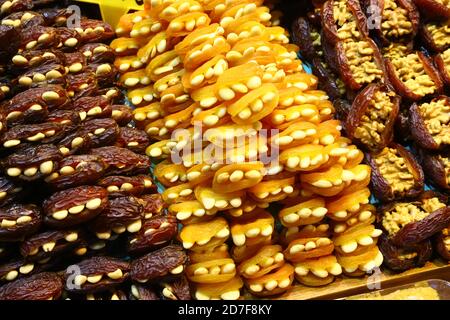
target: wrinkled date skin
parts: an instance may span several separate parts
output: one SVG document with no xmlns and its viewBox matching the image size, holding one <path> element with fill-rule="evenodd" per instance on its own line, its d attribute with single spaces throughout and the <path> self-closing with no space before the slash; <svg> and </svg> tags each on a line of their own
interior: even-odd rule
<svg viewBox="0 0 450 320">
<path fill-rule="evenodd" d="M 175 217 L 171 216 L 157 216 L 146 220 L 145 220 L 139 232 L 134 235 L 129 237 L 128 246 L 128 251 L 132 254 L 144 253 L 160 246 L 172 240 L 177 235 L 177 222 Z"/>
<path fill-rule="evenodd" d="M 146 156 L 137 154 L 127 149 L 113 146 L 108 147 L 104 147 L 93 149 L 89 153 L 102 157 L 105 162 L 109 165 L 108 174 L 111 175 L 117 175 L 126 174 L 131 175 L 143 173 L 147 173 L 150 167 L 150 159 Z"/>
<path fill-rule="evenodd" d="M 56 189 L 65 189 L 86 184 L 91 184 L 102 177 L 107 168 L 107 166 L 100 157 L 93 155 L 75 155 L 66 157 L 59 163 L 60 172 L 56 172 L 46 179 L 46 182 Z"/>
<path fill-rule="evenodd" d="M 152 181 L 151 177 L 144 175 L 138 175 L 130 177 L 126 176 L 109 176 L 102 179 L 97 182 L 97 186 L 98 185 L 108 190 L 108 194 L 110 198 L 126 196 L 132 195 L 133 196 L 141 196 L 142 194 L 155 191 L 155 186 Z M 147 203 L 145 200 L 145 204 Z"/>
<path fill-rule="evenodd" d="M 90 71 L 94 73 L 95 73 L 96 77 L 99 87 L 106 87 L 114 85 L 116 77 L 118 73 L 118 69 L 113 65 L 108 63 L 89 63 L 87 66 L 86 70 Z"/>
<path fill-rule="evenodd" d="M 441 2 L 443 1 L 433 0 L 413 0 L 415 4 L 420 10 L 425 15 L 430 18 L 439 18 L 446 19 L 450 18 L 450 8 L 446 5 Z"/>
<path fill-rule="evenodd" d="M 107 118 L 111 116 L 112 110 L 108 100 L 101 96 L 93 96 L 91 97 L 83 97 L 78 99 L 73 102 L 73 109 L 79 112 L 81 120 L 87 119 L 98 118 Z"/>
<path fill-rule="evenodd" d="M 144 207 L 144 217 L 147 219 L 161 214 L 166 207 L 166 204 L 162 197 L 160 193 L 156 193 L 154 194 L 150 194 L 141 196 L 140 199 L 141 203 L 143 203 Z"/>
<path fill-rule="evenodd" d="M 66 24 L 67 20 L 67 18 L 71 17 L 73 15 L 73 11 L 67 8 L 61 8 L 63 9 L 55 8 L 45 8 L 47 9 L 42 9 L 39 11 L 45 19 L 46 25 L 55 26 L 62 26 Z"/>
<path fill-rule="evenodd" d="M 390 269 L 395 271 L 400 272 L 417 267 L 422 267 L 430 258 L 432 254 L 432 246 L 430 240 L 426 240 L 408 248 L 399 247 L 392 243 L 384 233 L 380 238 L 378 242 L 379 249 L 382 253 L 384 258 L 384 262 Z M 401 257 L 401 254 L 405 252 L 410 254 L 410 257 Z"/>
<path fill-rule="evenodd" d="M 65 65 L 68 69 L 68 73 L 76 73 L 80 72 L 84 69 L 86 68 L 87 64 L 86 57 L 81 53 L 76 51 L 76 52 L 65 53 Z"/>
<path fill-rule="evenodd" d="M 118 87 L 112 86 L 111 87 L 101 88 L 97 91 L 97 94 L 102 96 L 108 99 L 111 104 L 121 103 L 122 102 L 124 97 L 122 92 Z M 123 123 L 118 121 L 120 118 L 118 114 L 116 112 L 116 115 L 112 115 L 112 118 L 116 120 L 116 123 L 117 121 L 119 125 L 125 125 L 129 123 L 131 121 L 129 121 L 124 124 Z M 114 104 L 112 107 L 113 111 L 118 109 L 114 108 Z"/>
<path fill-rule="evenodd" d="M 136 197 L 128 196 L 130 197 L 122 197 L 111 199 L 109 202 L 109 207 L 105 210 L 91 223 L 90 227 L 97 232 L 105 232 L 110 230 L 114 228 L 126 227 L 136 221 L 142 218 L 143 207 Z"/>
<path fill-rule="evenodd" d="M 86 19 L 82 18 L 80 22 L 80 28 L 76 29 L 80 35 L 83 43 L 101 42 L 105 42 L 109 40 L 114 37 L 115 33 L 111 26 L 108 23 L 97 20 Z"/>
<path fill-rule="evenodd" d="M 172 281 L 161 284 L 162 288 L 162 295 L 164 299 L 173 300 L 191 300 L 192 298 L 190 292 L 189 281 L 183 276 L 179 278 Z"/>
<path fill-rule="evenodd" d="M 0 287 L 0 300 L 44 300 L 57 299 L 61 296 L 63 288 L 62 279 L 55 273 L 44 272 L 46 273 L 41 273 L 12 282 Z"/>
<path fill-rule="evenodd" d="M 113 63 L 115 59 L 115 55 L 114 50 L 110 47 L 102 43 L 88 43 L 79 48 L 79 52 L 81 52 L 87 59 L 87 63 Z"/>
<path fill-rule="evenodd" d="M 450 253 L 449 246 L 446 242 L 445 244 L 446 238 L 448 242 L 450 228 L 448 226 L 447 228 L 443 230 L 434 237 L 434 243 L 436 250 L 440 256 L 444 259 L 448 261 L 450 261 Z"/>
<path fill-rule="evenodd" d="M 20 49 L 43 49 L 55 47 L 59 44 L 60 40 L 57 33 L 55 28 L 51 27 L 41 26 L 29 26 L 21 31 L 21 36 Z M 46 35 L 45 39 L 43 39 L 42 35 Z"/>
<path fill-rule="evenodd" d="M 51 257 L 55 257 L 76 247 L 82 239 L 82 232 L 79 230 L 62 230 L 60 231 L 48 231 L 36 234 L 26 239 L 21 245 L 20 252 L 23 257 L 29 261 L 37 261 Z"/>
<path fill-rule="evenodd" d="M 1 13 L 1 15 L 9 14 L 15 12 L 30 10 L 33 8 L 33 1 L 31 0 L 16 1 L 0 0 L 0 6 L 4 8 L 3 9 Z"/>
<path fill-rule="evenodd" d="M 109 206 L 107 195 L 107 191 L 103 188 L 95 186 L 83 186 L 60 191 L 54 194 L 43 202 L 43 209 L 46 215 L 45 219 L 45 223 L 53 227 L 67 227 L 82 223 L 92 219 Z"/>
<path fill-rule="evenodd" d="M 112 144 L 116 141 L 119 133 L 119 128 L 117 124 L 113 119 L 106 118 L 104 119 L 94 119 L 86 121 L 81 125 L 77 132 L 81 136 L 89 135 L 90 139 L 89 148 L 95 148 Z"/>
<path fill-rule="evenodd" d="M 447 175 L 445 166 L 439 154 L 431 152 L 425 149 L 417 148 L 420 161 L 423 168 L 427 175 L 427 178 L 436 186 L 450 192 L 450 185 L 447 181 Z M 450 153 L 443 153 L 442 157 L 450 158 Z"/>
<path fill-rule="evenodd" d="M 49 175 L 57 169 L 58 163 L 62 159 L 62 155 L 54 145 L 48 144 L 46 145 L 39 145 L 35 146 L 31 145 L 27 145 L 2 160 L 1 164 L 5 172 L 8 176 L 27 181 L 34 181 Z"/>
<path fill-rule="evenodd" d="M 345 124 L 346 132 L 353 140 L 358 140 L 355 136 L 355 130 L 360 126 L 362 119 L 370 106 L 376 92 L 389 92 L 390 90 L 387 86 L 376 84 L 370 84 L 357 95 L 348 113 L 345 118 L 346 120 Z M 387 146 L 393 140 L 393 131 L 395 122 L 397 118 L 400 107 L 400 96 L 395 96 L 392 102 L 392 110 L 390 111 L 387 119 L 383 121 L 384 129 L 382 133 L 380 133 L 380 141 L 374 146 L 364 144 L 363 142 L 359 140 L 360 145 L 361 145 L 370 151 L 375 152 L 380 150 Z M 371 112 L 379 112 L 376 109 Z"/>
<path fill-rule="evenodd" d="M 150 143 L 149 138 L 145 131 L 134 128 L 128 127 L 121 127 L 119 133 L 115 146 L 120 147 L 126 148 L 136 153 L 144 154 L 146 149 Z"/>
<path fill-rule="evenodd" d="M 111 289 L 127 280 L 130 270 L 130 263 L 115 258 L 103 256 L 97 256 L 99 257 L 94 257 L 84 260 L 76 265 L 80 270 L 80 274 L 75 276 L 75 279 L 71 280 L 74 274 L 68 268 L 64 276 L 65 277 L 66 289 L 68 292 L 81 293 L 96 292 Z M 68 285 L 70 284 L 76 284 L 74 285 Z"/>
<path fill-rule="evenodd" d="M 16 12 L 9 15 L 2 19 L 2 24 L 9 25 L 13 25 L 20 30 L 21 28 L 24 29 L 35 26 L 44 26 L 45 22 L 44 18 L 40 13 L 31 11 L 23 11 L 19 12 Z M 26 20 L 21 18 L 27 15 Z"/>
<path fill-rule="evenodd" d="M 19 32 L 12 26 L 0 25 L 0 63 L 5 64 L 10 62 L 10 58 L 16 53 L 20 45 L 20 39 Z"/>
<path fill-rule="evenodd" d="M 129 300 L 149 300 L 147 301 L 156 300 L 160 300 L 159 296 L 158 295 L 153 288 L 152 288 L 137 284 L 133 284 L 130 291 L 129 296 Z"/>
<path fill-rule="evenodd" d="M 0 209 L 0 241 L 14 241 L 21 240 L 25 237 L 37 231 L 42 222 L 42 218 L 40 210 L 38 206 L 31 204 L 26 205 L 19 204 L 15 204 Z"/>
<path fill-rule="evenodd" d="M 40 50 L 26 50 L 14 56 L 12 59 L 13 64 L 12 71 L 16 73 L 22 73 L 26 70 L 30 68 L 36 67 L 42 64 L 47 63 L 51 63 L 64 65 L 66 63 L 64 54 L 60 51 L 51 49 L 42 49 Z"/>
<path fill-rule="evenodd" d="M 384 178 L 377 165 L 373 154 L 366 153 L 366 159 L 371 168 L 371 183 L 373 192 L 377 198 L 383 201 L 391 201 L 397 198 L 410 197 L 414 197 L 418 195 L 423 191 L 424 181 L 424 174 L 422 169 L 412 154 L 399 144 L 391 143 L 390 147 L 397 150 L 401 156 L 409 164 L 406 166 L 410 167 L 413 172 L 414 178 L 414 186 L 400 195 L 396 195 L 394 192 L 393 186 Z"/>
<path fill-rule="evenodd" d="M 72 110 L 54 110 L 54 111 L 50 113 L 46 119 L 47 122 L 59 123 L 61 124 L 70 126 L 79 124 L 81 120 L 78 113 L 76 111 Z"/>
<path fill-rule="evenodd" d="M 140 282 L 146 282 L 160 279 L 166 276 L 170 275 L 170 271 L 180 266 L 184 266 L 187 262 L 188 258 L 182 247 L 175 245 L 170 245 L 152 252 L 142 257 L 135 260 L 131 263 L 131 279 Z"/>
<path fill-rule="evenodd" d="M 4 206 L 10 203 L 19 195 L 22 190 L 22 188 L 18 186 L 8 179 L 0 176 L 0 206 Z"/>
<path fill-rule="evenodd" d="M 132 112 L 131 110 L 128 106 L 124 105 L 112 105 L 112 117 L 120 126 L 124 126 L 128 124 L 133 118 Z"/>
<path fill-rule="evenodd" d="M 66 77 L 67 86 L 66 89 L 69 95 L 72 99 L 76 100 L 82 97 L 92 96 L 96 95 L 98 89 L 98 85 L 96 77 L 94 72 L 89 71 L 76 74 L 68 74 Z"/>
</svg>

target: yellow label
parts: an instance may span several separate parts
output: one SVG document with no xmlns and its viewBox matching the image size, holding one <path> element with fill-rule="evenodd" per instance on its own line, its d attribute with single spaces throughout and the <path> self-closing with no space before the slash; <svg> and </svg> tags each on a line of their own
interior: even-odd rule
<svg viewBox="0 0 450 320">
<path fill-rule="evenodd" d="M 102 19 L 110 24 L 114 28 L 116 27 L 119 20 L 122 15 L 127 14 L 131 10 L 143 10 L 144 6 L 143 7 L 144 0 L 76 0 L 76 1 L 96 4 L 99 6 L 102 17 Z"/>
</svg>

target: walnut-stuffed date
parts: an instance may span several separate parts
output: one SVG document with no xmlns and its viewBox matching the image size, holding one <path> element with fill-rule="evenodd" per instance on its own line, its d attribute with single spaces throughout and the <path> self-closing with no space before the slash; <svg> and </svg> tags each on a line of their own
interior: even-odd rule
<svg viewBox="0 0 450 320">
<path fill-rule="evenodd" d="M 416 5 L 425 16 L 432 18 L 439 18 L 446 19 L 450 18 L 450 5 L 444 0 L 414 0 L 415 5 Z"/>
<path fill-rule="evenodd" d="M 382 253 L 384 258 L 383 262 L 392 270 L 401 272 L 416 267 L 422 267 L 430 258 L 432 254 L 432 248 L 430 240 L 426 240 L 409 247 L 399 247 L 392 243 L 384 233 L 380 238 L 378 245 Z"/>
<path fill-rule="evenodd" d="M 62 155 L 54 145 L 49 144 L 45 145 L 39 145 L 35 146 L 29 145 L 25 146 L 14 153 L 5 158 L 1 161 L 4 171 L 8 176 L 27 181 L 32 181 L 40 179 L 49 175 L 55 171 L 58 167 L 58 162 L 62 159 Z"/>
<path fill-rule="evenodd" d="M 135 260 L 131 264 L 131 279 L 138 282 L 143 283 L 151 281 L 160 280 L 168 276 L 170 277 L 178 275 L 182 273 L 187 262 L 188 258 L 182 247 L 175 245 L 170 245 L 161 249 L 154 251 Z"/>
<path fill-rule="evenodd" d="M 393 128 L 399 111 L 400 99 L 397 95 L 386 86 L 375 84 L 371 84 L 361 91 L 356 97 L 346 118 L 346 130 L 347 134 L 358 142 L 368 150 L 373 151 L 377 151 L 382 149 L 388 145 L 392 140 L 393 136 Z"/>
<path fill-rule="evenodd" d="M 189 283 L 186 277 L 183 276 L 174 280 L 161 283 L 162 291 L 162 295 L 165 299 L 172 300 L 190 300 L 192 299 L 190 291 Z"/>
<path fill-rule="evenodd" d="M 398 246 L 411 246 L 425 240 L 444 229 L 450 222 L 450 207 L 446 206 L 446 199 L 433 192 L 426 192 L 413 202 L 399 202 L 389 203 L 381 207 L 379 218 L 382 226 L 386 231 L 392 243 Z"/>
<path fill-rule="evenodd" d="M 109 40 L 114 37 L 115 33 L 111 26 L 108 23 L 97 20 L 87 19 L 83 18 L 80 22 L 80 26 L 75 29 L 79 34 L 83 43 L 104 42 Z"/>
<path fill-rule="evenodd" d="M 424 175 L 422 169 L 412 154 L 402 146 L 397 144 L 392 143 L 377 154 L 366 154 L 367 160 L 372 169 L 371 178 L 372 189 L 376 197 L 384 201 L 389 201 L 406 197 L 413 197 L 422 192 L 424 184 Z"/>
<path fill-rule="evenodd" d="M 20 252 L 23 257 L 29 261 L 38 261 L 52 257 L 58 256 L 76 247 L 80 242 L 82 238 L 82 232 L 79 230 L 63 230 L 59 231 L 47 231 L 35 234 L 25 240 L 21 245 Z"/>
<path fill-rule="evenodd" d="M 43 209 L 45 213 L 45 223 L 53 227 L 67 227 L 82 223 L 92 219 L 109 206 L 107 195 L 107 191 L 103 188 L 95 186 L 82 186 L 57 192 L 44 201 L 43 205 Z"/>
<path fill-rule="evenodd" d="M 409 115 L 410 113 L 409 121 L 412 137 L 422 148 L 434 150 L 444 148 L 450 145 L 450 98 L 444 96 L 440 96 L 427 103 L 419 104 L 415 103 L 411 105 Z"/>
<path fill-rule="evenodd" d="M 420 30 L 420 34 L 422 42 L 424 43 L 428 50 L 435 52 L 442 52 L 450 47 L 450 42 L 449 38 L 450 32 L 447 19 L 444 21 L 430 21 L 422 24 Z"/>
<path fill-rule="evenodd" d="M 439 233 L 435 236 L 434 241 L 435 246 L 436 250 L 440 256 L 444 259 L 448 261 L 450 261 L 450 226 L 446 228 L 445 228 Z"/>
<path fill-rule="evenodd" d="M 177 235 L 177 222 L 175 217 L 171 216 L 158 216 L 145 220 L 139 232 L 134 235 L 130 236 L 128 243 L 128 252 L 134 254 L 147 252 L 171 241 Z"/>
<path fill-rule="evenodd" d="M 57 299 L 61 296 L 63 288 L 62 278 L 55 273 L 44 272 L 20 279 L 0 287 L 0 300 L 50 300 Z"/>
<path fill-rule="evenodd" d="M 82 97 L 92 96 L 97 94 L 98 89 L 98 85 L 95 73 L 87 70 L 87 71 L 81 73 L 75 74 L 68 74 L 66 78 L 67 86 L 66 90 L 68 94 L 72 99 L 76 100 Z"/>
<path fill-rule="evenodd" d="M 130 177 L 126 176 L 109 176 L 102 179 L 97 182 L 97 186 L 98 185 L 106 189 L 110 198 L 132 195 L 133 196 L 140 196 L 145 193 L 151 192 L 155 190 L 155 186 L 152 181 L 151 177 L 144 175 L 138 175 Z"/>
<path fill-rule="evenodd" d="M 101 178 L 106 170 L 107 166 L 100 157 L 93 155 L 76 155 L 65 157 L 59 164 L 59 170 L 53 173 L 48 177 L 45 180 L 49 185 L 56 189 L 65 189 L 86 184 L 91 184 Z"/>
<path fill-rule="evenodd" d="M 68 292 L 82 293 L 95 292 L 111 289 L 124 282 L 128 278 L 130 271 L 130 263 L 115 258 L 103 256 L 98 256 L 87 259 L 75 265 L 79 268 L 81 274 L 76 274 L 73 278 L 73 272 L 69 266 L 64 276 L 66 285 L 65 288 Z"/>
<path fill-rule="evenodd" d="M 39 207 L 32 204 L 26 205 L 18 204 L 14 204 L 0 209 L 0 241 L 13 241 L 20 240 L 29 235 L 37 231 L 41 224 L 42 220 L 42 216 Z"/>
<path fill-rule="evenodd" d="M 7 149 L 11 149 L 19 147 L 23 145 L 23 143 L 41 143 L 39 144 L 55 143 L 68 133 L 72 131 L 75 127 L 70 125 L 65 125 L 60 123 L 50 122 L 45 122 L 38 124 L 16 125 L 10 129 L 0 137 L 0 143 L 3 148 Z"/>
<path fill-rule="evenodd" d="M 421 99 L 425 96 L 441 92 L 443 87 L 443 83 L 436 68 L 433 65 L 429 58 L 423 52 L 399 53 L 391 52 L 389 57 L 385 58 L 387 72 L 391 83 L 396 90 L 401 96 L 410 100 L 416 101 Z"/>
<path fill-rule="evenodd" d="M 127 148 L 136 153 L 144 154 L 147 147 L 149 146 L 150 142 L 149 138 L 145 131 L 140 130 L 135 128 L 127 127 L 121 127 L 115 145 L 119 147 Z"/>
<path fill-rule="evenodd" d="M 437 187 L 450 192 L 450 154 L 445 152 L 441 153 L 436 153 L 423 149 L 419 149 L 418 152 L 420 161 L 423 168 L 427 175 L 427 178 Z"/>
<path fill-rule="evenodd" d="M 129 299 L 132 300 L 160 300 L 159 296 L 158 295 L 153 288 L 137 284 L 132 284 L 130 290 Z"/>
<path fill-rule="evenodd" d="M 49 110 L 63 107 L 69 103 L 69 100 L 65 90 L 60 86 L 54 85 L 56 86 L 48 86 L 40 88 L 35 88 L 19 93 L 9 100 L 5 101 L 1 106 L 1 111 L 6 118 L 8 126 L 24 123 L 29 123 L 42 122 L 47 117 Z"/>
<path fill-rule="evenodd" d="M 150 162 L 147 156 L 140 155 L 133 152 L 127 149 L 113 146 L 109 147 L 105 147 L 93 149 L 89 153 L 102 157 L 105 162 L 109 165 L 108 175 L 119 175 L 124 174 L 131 175 L 143 173 L 147 173 L 150 167 Z"/>
<path fill-rule="evenodd" d="M 143 206 L 137 198 L 130 196 L 128 197 L 120 197 L 109 200 L 109 207 L 99 214 L 96 219 L 91 222 L 90 227 L 96 234 L 97 238 L 105 240 L 112 238 L 112 231 L 117 234 L 120 234 L 126 231 L 133 233 L 138 232 L 142 226 L 142 220 Z"/>
</svg>

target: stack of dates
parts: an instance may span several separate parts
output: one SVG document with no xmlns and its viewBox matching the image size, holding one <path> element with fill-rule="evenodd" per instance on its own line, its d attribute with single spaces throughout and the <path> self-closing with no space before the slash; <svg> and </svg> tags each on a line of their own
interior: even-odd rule
<svg viewBox="0 0 450 320">
<path fill-rule="evenodd" d="M 164 205 L 149 174 L 150 162 L 144 152 L 149 143 L 146 133 L 130 126 L 132 111 L 128 106 L 118 104 L 122 99 L 120 90 L 114 87 L 117 71 L 113 64 L 115 57 L 113 49 L 104 43 L 114 38 L 114 32 L 109 25 L 100 21 L 82 18 L 77 28 L 69 28 L 67 23 L 72 14 L 65 9 L 38 9 L 31 11 L 34 1 L 1 1 L 0 49 L 1 69 L 0 142 L 1 162 L 0 194 L 0 299 L 158 299 L 163 296 L 173 300 L 190 298 L 187 282 L 181 277 L 187 257 L 180 246 L 168 245 L 177 233 L 176 220 L 163 214 Z M 128 256 L 136 257 L 146 254 L 130 263 Z"/>
<path fill-rule="evenodd" d="M 413 1 L 408 0 L 358 1 L 329 0 L 315 2 L 315 8 L 305 17 L 298 18 L 293 25 L 293 33 L 303 55 L 312 63 L 314 73 L 321 79 L 327 79 L 322 88 L 334 99 L 334 104 L 340 117 L 345 120 L 345 131 L 357 145 L 366 151 L 365 161 L 371 168 L 371 185 L 373 193 L 380 202 L 378 209 L 378 223 L 385 232 L 380 239 L 380 247 L 389 268 L 399 271 L 422 265 L 431 258 L 433 251 L 433 241 L 437 252 L 445 259 L 449 259 L 450 240 L 448 235 L 450 219 L 450 211 L 446 194 L 450 189 L 449 147 L 450 143 L 450 99 L 443 94 L 449 89 L 450 51 L 449 17 L 450 5 L 435 0 Z M 437 191 L 424 191 L 426 181 L 435 186 Z"/>
<path fill-rule="evenodd" d="M 153 143 L 146 150 L 147 155 L 160 161 L 155 168 L 155 176 L 166 188 L 162 195 L 170 213 L 183 225 L 178 237 L 191 258 L 185 274 L 193 285 L 194 297 L 198 299 L 239 299 L 244 286 L 252 295 L 265 297 L 282 294 L 293 286 L 295 279 L 304 285 L 317 286 L 329 284 L 339 275 L 361 276 L 381 265 L 383 258 L 376 244 L 382 230 L 374 228 L 375 208 L 369 205 L 370 166 L 360 164 L 364 156 L 363 152 L 341 135 L 341 122 L 333 119 L 335 109 L 324 91 L 317 89 L 317 78 L 305 72 L 297 55 L 298 47 L 290 43 L 287 32 L 279 25 L 279 15 L 260 0 L 203 1 L 189 0 L 158 0 L 145 2 L 145 10 L 123 16 L 115 31 L 121 36 L 111 44 L 118 56 L 115 65 L 121 74 L 119 83 L 127 89 L 128 98 L 137 107 L 134 111 L 136 126 L 146 131 Z M 271 214 L 269 206 L 278 202 L 278 215 Z M 275 129 L 270 135 L 263 135 L 264 129 Z M 270 162 L 270 155 L 279 152 Z"/>
</svg>

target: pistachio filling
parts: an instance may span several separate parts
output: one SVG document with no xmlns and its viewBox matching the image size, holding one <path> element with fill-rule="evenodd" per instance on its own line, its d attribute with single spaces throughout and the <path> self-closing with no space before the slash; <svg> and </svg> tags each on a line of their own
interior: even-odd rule
<svg viewBox="0 0 450 320">
<path fill-rule="evenodd" d="M 390 236 L 395 235 L 399 231 L 406 225 L 410 223 L 419 221 L 425 218 L 430 214 L 435 211 L 446 206 L 437 197 L 433 197 L 435 198 L 426 199 L 420 203 L 400 203 L 395 206 L 391 211 L 385 212 L 382 220 L 382 224 L 384 228 Z"/>
<path fill-rule="evenodd" d="M 391 60 L 393 65 L 395 69 L 394 71 L 399 80 L 411 91 L 418 95 L 423 96 L 434 93 L 436 89 L 435 84 L 433 80 L 426 72 L 423 64 L 418 54 L 416 53 L 412 53 L 405 56 L 400 56 L 395 59 Z"/>
<path fill-rule="evenodd" d="M 419 111 L 424 121 L 426 128 L 433 138 L 435 142 L 439 145 L 444 144 L 450 144 L 450 105 L 448 104 L 446 99 L 442 99 L 438 100 L 435 100 L 429 103 L 425 103 L 419 106 Z"/>
<path fill-rule="evenodd" d="M 395 96 L 395 92 L 390 92 L 376 91 L 372 100 L 368 106 L 364 114 L 361 118 L 359 126 L 356 129 L 354 135 L 358 139 L 364 144 L 371 148 L 376 147 L 381 141 L 384 132 L 386 128 L 385 125 L 393 109 L 393 105 L 391 98 Z"/>
<path fill-rule="evenodd" d="M 445 48 L 446 47 L 450 45 L 450 27 L 447 22 L 432 22 L 434 23 L 427 24 L 426 27 L 427 31 L 429 32 L 434 43 L 439 47 Z"/>
<path fill-rule="evenodd" d="M 378 166 L 379 170 L 383 177 L 390 185 L 394 194 L 401 194 L 409 190 L 414 187 L 415 182 L 413 174 L 408 167 L 404 158 L 399 154 L 398 150 L 391 148 L 385 148 L 375 159 L 375 161 Z"/>
<path fill-rule="evenodd" d="M 384 0 L 384 8 L 382 16 L 381 30 L 386 37 L 390 37 L 397 38 L 402 36 L 412 34 L 412 24 L 408 18 L 408 14 L 407 10 L 397 5 L 396 1 L 392 0 Z"/>
</svg>

